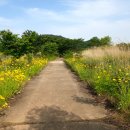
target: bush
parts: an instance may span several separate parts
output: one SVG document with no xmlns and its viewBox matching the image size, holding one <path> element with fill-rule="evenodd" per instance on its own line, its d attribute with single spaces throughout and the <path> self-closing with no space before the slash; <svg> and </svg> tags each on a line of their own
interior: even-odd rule
<svg viewBox="0 0 130 130">
<path fill-rule="evenodd" d="M 55 43 L 51 43 L 49 42 L 47 43 L 41 47 L 41 51 L 43 55 L 50 56 L 58 56 L 58 45 Z"/>
<path fill-rule="evenodd" d="M 74 57 L 73 56 L 73 52 L 71 51 L 67 51 L 63 54 L 64 58 Z"/>
<path fill-rule="evenodd" d="M 11 31 L 7 30 L 8 31 L 2 30 L 4 31 L 0 31 L 0 51 L 4 53 L 6 55 L 11 55 L 17 58 L 19 58 L 22 54 L 23 56 L 22 48 L 22 44 L 20 42 L 20 37 L 19 39 L 17 34 L 13 34 Z"/>
</svg>

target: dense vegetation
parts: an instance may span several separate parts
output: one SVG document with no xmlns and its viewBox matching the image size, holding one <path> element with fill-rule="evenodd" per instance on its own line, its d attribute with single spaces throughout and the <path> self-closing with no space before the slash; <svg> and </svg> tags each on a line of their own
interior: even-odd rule
<svg viewBox="0 0 130 130">
<path fill-rule="evenodd" d="M 46 35 L 38 34 L 37 32 L 29 30 L 25 31 L 21 36 L 21 37 L 17 34 L 13 34 L 11 31 L 7 30 L 2 30 L 4 31 L 0 31 L 0 51 L 4 53 L 6 55 L 11 55 L 14 57 L 18 58 L 23 55 L 26 54 L 34 54 L 34 55 L 40 52 L 44 55 L 52 55 L 52 51 L 55 56 L 62 56 L 66 53 L 70 51 L 74 52 L 78 52 L 85 49 L 86 48 L 94 46 L 110 45 L 111 41 L 111 38 L 108 36 L 105 37 L 100 39 L 96 37 L 94 37 L 91 39 L 87 41 L 85 41 L 82 39 L 71 39 L 60 36 L 52 35 Z"/>
<path fill-rule="evenodd" d="M 117 47 L 104 47 L 102 48 L 96 48 L 87 50 L 82 53 L 82 56 L 77 56 L 69 58 L 66 59 L 67 64 L 75 71 L 76 71 L 80 78 L 85 81 L 95 90 L 97 94 L 101 95 L 108 100 L 118 109 L 122 111 L 122 112 L 129 113 L 130 109 L 130 53 L 128 48 L 124 51 L 125 47 L 124 49 L 121 49 Z"/>
<path fill-rule="evenodd" d="M 0 109 L 4 108 L 8 106 L 7 101 L 8 99 L 18 92 L 26 81 L 30 80 L 30 78 L 39 72 L 47 63 L 47 59 L 38 57 L 33 57 L 31 60 L 31 62 L 28 62 L 28 60 L 27 56 L 22 56 L 21 58 L 17 59 L 14 60 L 12 57 L 9 57 L 3 60 L 0 64 Z"/>
</svg>

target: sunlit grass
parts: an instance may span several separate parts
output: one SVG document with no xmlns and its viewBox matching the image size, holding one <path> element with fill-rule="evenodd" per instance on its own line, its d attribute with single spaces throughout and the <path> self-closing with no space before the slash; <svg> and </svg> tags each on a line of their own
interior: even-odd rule
<svg viewBox="0 0 130 130">
<path fill-rule="evenodd" d="M 28 80 L 30 80 L 30 78 L 39 72 L 47 63 L 47 59 L 45 58 L 33 57 L 31 62 L 29 63 L 25 55 L 19 59 L 8 58 L 4 60 L 0 63 L 0 108 L 8 106 L 7 105 L 7 100 L 13 95 L 20 90 L 21 86 Z"/>
<path fill-rule="evenodd" d="M 83 51 L 83 57 L 77 58 L 75 57 L 66 59 L 67 63 L 71 66 L 71 68 L 77 72 L 81 79 L 86 81 L 90 83 L 98 94 L 103 95 L 110 100 L 112 104 L 114 104 L 115 107 L 120 110 L 126 112 L 130 111 L 130 51 L 123 51 L 116 47 L 110 47 L 106 48 L 97 48 Z"/>
</svg>

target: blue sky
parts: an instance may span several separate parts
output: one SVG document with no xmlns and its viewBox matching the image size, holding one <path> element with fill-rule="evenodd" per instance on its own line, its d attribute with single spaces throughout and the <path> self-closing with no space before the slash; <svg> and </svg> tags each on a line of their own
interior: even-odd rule
<svg viewBox="0 0 130 130">
<path fill-rule="evenodd" d="M 23 32 L 28 29 L 37 31 L 38 33 L 47 34 L 53 34 L 60 35 L 71 38 L 83 38 L 87 40 L 94 36 L 102 37 L 107 35 L 111 36 L 114 42 L 130 42 L 130 0 L 0 0 L 0 30 L 7 29 L 9 29 L 15 33 L 21 34 Z"/>
</svg>

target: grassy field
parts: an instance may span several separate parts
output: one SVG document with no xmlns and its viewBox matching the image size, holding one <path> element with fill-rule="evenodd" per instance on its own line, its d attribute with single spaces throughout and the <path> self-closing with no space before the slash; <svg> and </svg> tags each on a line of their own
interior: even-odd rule
<svg viewBox="0 0 130 130">
<path fill-rule="evenodd" d="M 117 109 L 121 111 L 126 113 L 130 113 L 130 51 L 121 50 L 117 47 L 101 47 L 103 48 L 99 48 L 89 49 L 82 52 L 82 56 L 75 56 L 71 58 L 67 58 L 66 61 L 73 70 L 78 74 L 81 79 L 89 83 L 94 89 L 97 93 L 98 94 L 103 96 L 109 100 L 115 107 Z"/>
<path fill-rule="evenodd" d="M 19 91 L 20 91 L 21 88 L 26 81 L 30 80 L 30 78 L 36 74 L 40 71 L 41 71 L 43 67 L 47 64 L 47 59 L 45 58 L 34 57 L 29 61 L 27 57 L 28 56 L 24 56 L 18 59 L 14 59 L 10 57 L 4 59 L 0 61 L 0 109 L 4 108 L 8 106 L 7 102 L 9 98 Z"/>
</svg>

